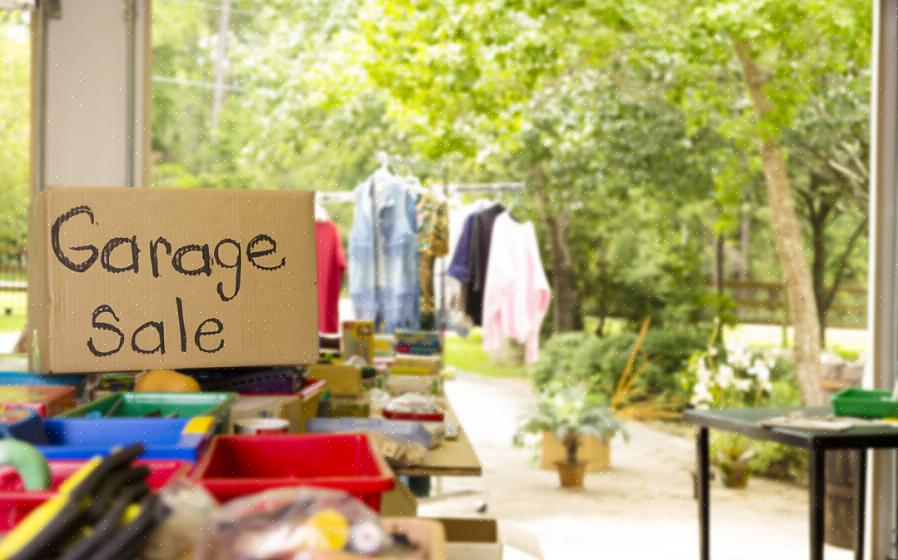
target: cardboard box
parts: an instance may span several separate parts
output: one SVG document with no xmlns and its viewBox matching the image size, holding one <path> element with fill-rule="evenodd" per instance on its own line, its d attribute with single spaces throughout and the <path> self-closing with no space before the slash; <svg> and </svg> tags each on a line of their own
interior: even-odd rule
<svg viewBox="0 0 898 560">
<path fill-rule="evenodd" d="M 262 396 L 252 395 L 240 395 L 231 407 L 229 433 L 235 433 L 235 425 L 237 421 L 248 418 L 282 418 L 288 420 L 291 433 L 298 433 L 304 431 L 304 426 L 302 413 L 301 400 L 298 395 L 266 395 Z"/>
<path fill-rule="evenodd" d="M 317 357 L 317 326 L 316 249 L 312 192 L 139 188 L 49 188 L 34 198 L 30 215 L 29 264 L 29 324 L 33 334 L 31 369 L 47 373 L 124 371 L 160 368 L 224 367 L 258 365 L 293 365 L 313 362 Z"/>
<path fill-rule="evenodd" d="M 402 480 L 397 479 L 393 489 L 383 495 L 381 505 L 381 515 L 394 516 L 413 517 L 417 516 L 418 504 L 418 500 L 411 492 Z"/>
<path fill-rule="evenodd" d="M 357 356 L 364 360 L 367 364 L 373 363 L 374 357 L 374 321 L 343 321 L 342 326 L 341 353 L 344 360 L 353 356 Z"/>
<path fill-rule="evenodd" d="M 606 444 L 594 436 L 581 436 L 577 456 L 578 460 L 587 462 L 587 472 L 601 472 L 609 470 L 611 465 L 610 448 L 610 443 Z M 566 453 L 564 448 L 552 432 L 543 432 L 541 438 L 540 469 L 556 471 L 555 462 L 566 460 Z"/>
<path fill-rule="evenodd" d="M 483 518 L 441 518 L 440 521 L 444 528 L 446 542 L 447 560 L 501 560 L 505 557 L 539 560 L 543 558 L 538 539 L 530 532 L 510 524 L 500 523 L 493 519 Z"/>
<path fill-rule="evenodd" d="M 404 354 L 408 354 L 426 356 L 432 356 L 442 354 L 443 350 L 442 345 L 442 341 L 439 333 L 435 331 L 422 331 L 396 330 L 394 334 L 395 340 L 395 349 L 397 356 Z"/>
<path fill-rule="evenodd" d="M 76 403 L 74 387 L 66 386 L 0 386 L 0 410 L 6 410 L 12 408 L 25 407 L 33 410 L 45 418 L 51 417 L 75 407 Z"/>
<path fill-rule="evenodd" d="M 361 395 L 363 391 L 361 372 L 361 368 L 353 366 L 341 364 L 312 364 L 307 367 L 307 373 L 308 377 L 326 381 L 326 385 L 333 395 L 341 395 L 354 396 Z"/>
</svg>

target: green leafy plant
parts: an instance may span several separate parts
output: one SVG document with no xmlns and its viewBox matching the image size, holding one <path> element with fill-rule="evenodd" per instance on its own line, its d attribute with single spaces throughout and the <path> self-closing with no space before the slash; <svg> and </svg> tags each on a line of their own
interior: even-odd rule
<svg viewBox="0 0 898 560">
<path fill-rule="evenodd" d="M 530 434 L 540 434 L 547 431 L 552 432 L 565 448 L 566 462 L 570 464 L 576 464 L 581 436 L 593 436 L 607 443 L 617 432 L 626 435 L 621 424 L 614 418 L 605 398 L 589 391 L 583 384 L 569 387 L 558 387 L 542 393 L 532 412 L 524 418 L 515 436 L 515 445 L 522 445 L 524 436 Z"/>
<path fill-rule="evenodd" d="M 750 441 L 746 438 L 736 434 L 726 433 L 717 434 L 712 445 L 713 461 L 722 473 L 724 485 L 733 488 L 744 488 L 747 484 L 751 471 L 750 461 L 756 456 L 757 451 Z"/>
</svg>

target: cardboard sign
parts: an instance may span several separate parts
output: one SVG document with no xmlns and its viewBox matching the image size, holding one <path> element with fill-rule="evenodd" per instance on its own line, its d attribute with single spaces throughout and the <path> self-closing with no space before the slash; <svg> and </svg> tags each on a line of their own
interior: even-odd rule
<svg viewBox="0 0 898 560">
<path fill-rule="evenodd" d="M 314 362 L 317 357 L 317 308 L 316 249 L 312 192 L 136 188 L 51 188 L 38 195 L 32 203 L 29 248 L 29 325 L 32 330 L 32 369 L 47 373 L 116 371 L 167 368 L 290 365 Z"/>
</svg>

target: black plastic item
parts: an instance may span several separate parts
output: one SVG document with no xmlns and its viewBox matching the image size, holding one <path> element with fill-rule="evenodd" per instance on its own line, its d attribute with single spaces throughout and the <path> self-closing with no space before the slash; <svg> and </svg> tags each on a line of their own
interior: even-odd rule
<svg viewBox="0 0 898 560">
<path fill-rule="evenodd" d="M 42 560 L 50 557 L 80 531 L 83 527 L 89 501 L 100 489 L 106 479 L 118 470 L 126 467 L 145 450 L 139 443 L 116 451 L 103 461 L 75 488 L 71 491 L 68 502 L 37 535 L 9 560 Z"/>
<path fill-rule="evenodd" d="M 143 499 L 140 505 L 141 510 L 139 516 L 130 523 L 120 529 L 117 533 L 90 556 L 90 560 L 130 560 L 136 557 L 146 544 L 146 537 L 169 515 L 170 511 L 156 494 L 151 494 Z"/>
<path fill-rule="evenodd" d="M 296 368 L 280 366 L 281 367 L 249 367 L 186 369 L 179 371 L 192 377 L 197 381 L 204 392 L 217 392 L 224 391 L 246 393 L 295 392 L 301 389 L 303 372 Z"/>
<path fill-rule="evenodd" d="M 128 468 L 111 474 L 97 491 L 92 498 L 86 514 L 88 524 L 92 523 L 104 516 L 111 502 L 118 499 L 123 487 L 133 484 L 142 483 L 150 473 L 149 468 L 144 465 L 134 468 Z"/>
<path fill-rule="evenodd" d="M 128 507 L 142 499 L 149 493 L 149 489 L 143 482 L 125 487 L 106 510 L 97 523 L 91 525 L 92 533 L 78 541 L 61 555 L 58 560 L 90 560 L 93 555 L 93 551 L 97 548 L 106 540 L 114 537 L 121 527 L 122 519 Z"/>
</svg>

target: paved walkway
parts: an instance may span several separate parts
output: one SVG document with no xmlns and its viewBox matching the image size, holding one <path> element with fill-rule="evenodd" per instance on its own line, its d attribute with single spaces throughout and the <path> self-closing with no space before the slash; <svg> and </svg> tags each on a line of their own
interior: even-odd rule
<svg viewBox="0 0 898 560">
<path fill-rule="evenodd" d="M 484 477 L 477 479 L 443 478 L 443 496 L 422 501 L 421 514 L 474 516 L 478 503 L 485 500 L 489 508 L 485 515 L 520 525 L 538 535 L 546 559 L 697 559 L 697 522 L 690 475 L 694 454 L 693 442 L 634 423 L 628 423 L 630 442 L 613 441 L 613 472 L 588 475 L 584 491 L 563 491 L 558 488 L 556 472 L 540 471 L 528 461 L 528 452 L 510 444 L 517 420 L 534 400 L 527 382 L 461 374 L 445 388 L 484 465 Z M 747 491 L 735 491 L 712 485 L 712 558 L 724 560 L 793 560 L 807 557 L 807 494 L 799 487 L 753 478 Z M 827 559 L 852 558 L 846 550 L 827 549 Z"/>
</svg>

